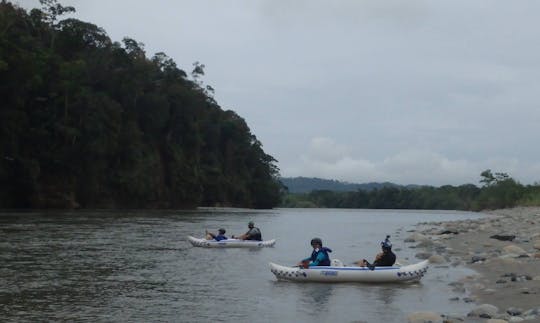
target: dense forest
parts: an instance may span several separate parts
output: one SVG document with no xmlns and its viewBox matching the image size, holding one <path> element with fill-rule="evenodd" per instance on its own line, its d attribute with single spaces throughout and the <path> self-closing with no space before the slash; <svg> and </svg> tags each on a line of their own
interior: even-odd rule
<svg viewBox="0 0 540 323">
<path fill-rule="evenodd" d="M 344 192 L 345 191 L 370 190 L 380 188 L 387 186 L 396 186 L 395 184 L 389 183 L 365 183 L 361 184 L 344 182 L 336 180 L 331 180 L 319 178 L 301 177 L 283 177 L 279 180 L 286 186 L 289 193 L 308 193 L 315 190 L 340 191 Z"/>
<path fill-rule="evenodd" d="M 344 191 L 350 191 L 365 190 L 369 191 L 375 189 L 380 189 L 386 187 L 403 187 L 400 185 L 388 182 L 377 183 L 379 182 L 361 183 L 363 184 L 345 182 L 336 180 L 332 180 L 313 177 L 281 177 L 280 180 L 287 189 L 289 193 L 308 193 L 314 190 Z M 418 185 L 407 185 L 406 188 L 411 188 L 418 187 Z"/>
<path fill-rule="evenodd" d="M 279 203 L 282 192 L 276 160 L 266 153 L 243 119 L 232 110 L 223 110 L 213 98 L 213 88 L 203 85 L 200 77 L 204 74 L 204 65 L 196 62 L 189 76 L 162 52 L 148 58 L 141 43 L 129 38 L 123 39 L 122 43 L 111 40 L 104 30 L 93 24 L 75 19 L 58 19 L 76 9 L 60 5 L 56 0 L 40 0 L 42 8 L 27 11 L 4 0 L 0 4 L 0 168 L 0 208 L 191 208 L 197 206 L 227 206 L 261 208 L 271 208 Z"/>
<path fill-rule="evenodd" d="M 439 187 L 425 186 L 418 186 L 408 187 L 393 185 L 368 190 L 360 189 L 353 191 L 314 190 L 308 193 L 289 193 L 283 201 L 281 207 L 347 208 L 392 209 L 432 209 L 455 210 L 470 210 L 474 211 L 512 207 L 519 205 L 540 205 L 540 185 L 522 185 L 505 173 L 493 173 L 488 169 L 481 173 L 481 187 L 471 184 L 456 186 L 447 185 Z"/>
</svg>

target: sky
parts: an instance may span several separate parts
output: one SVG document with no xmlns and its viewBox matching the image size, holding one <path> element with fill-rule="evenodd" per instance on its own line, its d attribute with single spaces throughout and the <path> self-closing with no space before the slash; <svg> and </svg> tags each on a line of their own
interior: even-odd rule
<svg viewBox="0 0 540 323">
<path fill-rule="evenodd" d="M 399 184 L 448 185 L 479 184 L 480 173 L 486 169 L 506 173 L 523 184 L 540 183 L 540 150 L 537 143 L 540 125 L 540 18 L 540 1 L 474 0 L 340 0 L 333 1 L 313 0 L 152 0 L 63 0 L 61 4 L 74 6 L 78 12 L 72 17 L 95 24 L 104 29 L 114 42 L 129 37 L 143 43 L 148 57 L 163 51 L 190 75 L 194 61 L 205 65 L 204 84 L 215 88 L 214 98 L 224 110 L 233 110 L 245 119 L 253 134 L 261 141 L 264 151 L 276 159 L 281 175 L 287 177 L 316 177 L 358 183 L 387 181 Z M 40 7 L 38 0 L 11 0 L 25 8 Z"/>
</svg>

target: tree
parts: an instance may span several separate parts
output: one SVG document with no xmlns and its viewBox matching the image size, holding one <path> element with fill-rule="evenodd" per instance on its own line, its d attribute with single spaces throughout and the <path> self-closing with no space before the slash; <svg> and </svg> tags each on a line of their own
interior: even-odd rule
<svg viewBox="0 0 540 323">
<path fill-rule="evenodd" d="M 496 184 L 507 180 L 511 178 L 508 174 L 499 172 L 492 174 L 491 170 L 487 169 L 480 174 L 482 178 L 479 183 L 483 183 L 486 186 L 491 186 Z"/>
<path fill-rule="evenodd" d="M 70 6 L 63 6 L 59 4 L 57 0 L 38 0 L 42 6 L 42 10 L 44 14 L 45 21 L 51 25 L 51 26 L 55 26 L 56 21 L 58 16 L 61 16 L 65 14 L 72 13 L 76 11 L 74 7 Z"/>
<path fill-rule="evenodd" d="M 58 21 L 58 17 L 75 10 L 58 4 L 55 0 L 42 0 L 43 10 L 34 9 L 29 13 L 5 1 L 0 2 L 0 95 L 0 183 L 6 190 L 0 190 L 0 207 L 126 207 L 193 207 L 201 205 L 226 205 L 244 207 L 270 208 L 278 204 L 282 195 L 275 158 L 263 152 L 262 145 L 251 132 L 245 121 L 233 111 L 224 111 L 211 96 L 213 89 L 196 82 L 204 72 L 204 64 L 195 64 L 193 80 L 188 80 L 185 72 L 179 69 L 173 60 L 162 53 L 157 53 L 151 60 L 146 57 L 143 44 L 129 38 L 123 39 L 123 44 L 111 41 L 105 31 L 93 24 L 73 19 Z"/>
</svg>

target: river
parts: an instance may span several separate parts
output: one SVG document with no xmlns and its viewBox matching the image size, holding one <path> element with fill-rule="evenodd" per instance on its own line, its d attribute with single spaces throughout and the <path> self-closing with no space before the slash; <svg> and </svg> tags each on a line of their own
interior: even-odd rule
<svg viewBox="0 0 540 323">
<path fill-rule="evenodd" d="M 201 209 L 194 211 L 148 211 L 0 212 L 0 316 L 4 322 L 35 321 L 64 321 L 211 322 L 403 322 L 407 313 L 427 310 L 445 313 L 464 313 L 473 306 L 450 298 L 463 296 L 454 293 L 448 283 L 471 272 L 464 268 L 433 265 L 419 284 L 353 284 L 298 283 L 277 281 L 269 270 L 268 261 L 291 266 L 311 254 L 310 239 L 319 236 L 326 246 L 334 250 L 331 256 L 349 264 L 361 258 L 371 259 L 379 250 L 379 243 L 389 233 L 399 261 L 411 263 L 419 261 L 413 257 L 417 250 L 402 242 L 416 223 L 426 221 L 460 220 L 483 216 L 477 213 L 450 211 L 309 209 L 247 210 L 241 209 Z M 246 232 L 248 220 L 261 229 L 264 239 L 278 239 L 275 247 L 257 250 L 237 249 L 209 249 L 192 247 L 186 240 L 187 235 L 202 237 L 205 229 L 216 231 L 221 227 L 227 230 L 227 236 Z"/>
</svg>

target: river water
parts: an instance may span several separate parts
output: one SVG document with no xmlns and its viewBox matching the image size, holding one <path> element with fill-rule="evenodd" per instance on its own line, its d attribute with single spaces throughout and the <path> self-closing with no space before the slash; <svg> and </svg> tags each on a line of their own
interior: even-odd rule
<svg viewBox="0 0 540 323">
<path fill-rule="evenodd" d="M 330 255 L 348 264 L 362 258 L 371 259 L 379 250 L 379 243 L 389 233 L 399 261 L 413 263 L 416 251 L 402 242 L 416 223 L 426 221 L 460 220 L 482 216 L 476 213 L 449 211 L 298 209 L 282 209 L 258 211 L 237 209 L 202 209 L 195 211 L 101 211 L 0 213 L 0 316 L 3 321 L 59 321 L 208 322 L 212 321 L 233 322 L 403 322 L 407 313 L 427 310 L 445 313 L 466 313 L 472 305 L 448 299 L 465 295 L 454 294 L 448 283 L 471 272 L 463 268 L 432 266 L 419 284 L 353 284 L 298 283 L 277 281 L 269 270 L 268 261 L 291 266 L 311 254 L 310 239 L 316 236 L 322 238 L 324 244 L 335 251 Z M 223 226 L 229 235 L 245 233 L 250 219 L 261 229 L 264 239 L 277 239 L 276 247 L 257 250 L 237 249 L 209 249 L 192 247 L 186 240 L 187 235 L 202 237 L 205 229 L 214 231 Z"/>
</svg>

